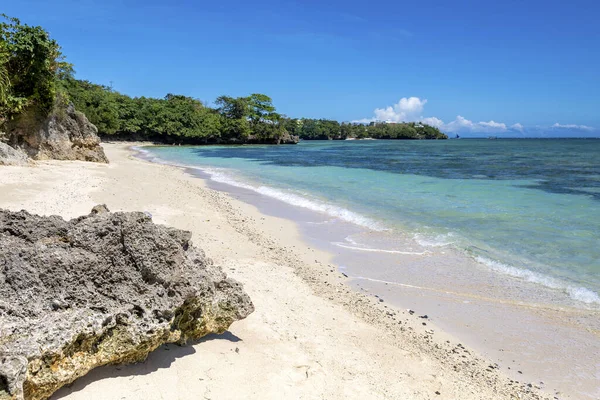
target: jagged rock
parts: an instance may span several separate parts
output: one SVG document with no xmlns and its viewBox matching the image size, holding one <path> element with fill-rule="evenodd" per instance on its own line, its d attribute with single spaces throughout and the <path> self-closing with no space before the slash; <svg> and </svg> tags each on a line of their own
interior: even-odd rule
<svg viewBox="0 0 600 400">
<path fill-rule="evenodd" d="M 295 136 L 291 135 L 286 131 L 281 137 L 275 138 L 264 138 L 260 136 L 255 135 L 251 135 L 247 138 L 246 142 L 252 144 L 297 144 L 299 141 L 299 136 Z M 237 139 L 231 139 L 227 142 L 231 144 L 240 143 L 244 143 L 244 141 Z"/>
<path fill-rule="evenodd" d="M 227 278 L 223 271 L 190 242 L 192 233 L 154 224 L 148 215 L 140 212 L 111 214 L 105 206 L 96 206 L 90 215 L 66 221 L 57 216 L 44 217 L 22 212 L 0 211 L 0 399 L 45 399 L 58 389 L 102 365 L 138 362 L 144 360 L 150 352 L 166 342 L 182 344 L 210 333 L 223 333 L 234 321 L 244 318 L 253 311 L 253 305 L 239 282 Z"/>
<path fill-rule="evenodd" d="M 29 161 L 28 157 L 22 152 L 15 149 L 0 141 L 0 165 L 28 165 Z"/>
<path fill-rule="evenodd" d="M 76 111 L 73 105 L 69 104 L 65 109 L 58 107 L 50 116 L 39 122 L 34 109 L 23 113 L 20 117 L 9 123 L 8 135 L 10 144 L 14 147 L 21 149 L 33 159 L 40 160 L 54 159 L 59 160 L 77 160 L 108 163 L 108 160 L 101 146 L 97 128 L 88 120 L 84 114 Z"/>
<path fill-rule="evenodd" d="M 286 132 L 280 140 L 278 144 L 298 144 L 299 142 L 299 136 L 295 135 L 290 135 L 290 134 Z"/>
</svg>

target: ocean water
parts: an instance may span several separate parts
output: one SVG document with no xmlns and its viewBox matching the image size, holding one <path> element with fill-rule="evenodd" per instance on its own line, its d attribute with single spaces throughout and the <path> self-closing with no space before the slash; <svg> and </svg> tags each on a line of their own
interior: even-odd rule
<svg viewBox="0 0 600 400">
<path fill-rule="evenodd" d="M 547 290 L 559 292 L 579 307 L 600 309 L 600 139 L 460 140 L 441 141 L 305 141 L 295 146 L 256 146 L 148 147 L 140 150 L 155 161 L 197 168 L 210 175 L 212 180 L 250 190 L 287 203 L 323 214 L 327 221 L 343 221 L 360 227 L 367 235 L 354 235 L 333 243 L 340 248 L 393 255 L 422 255 L 431 250 L 449 248 L 457 251 L 498 275 L 531 283 Z"/>
</svg>

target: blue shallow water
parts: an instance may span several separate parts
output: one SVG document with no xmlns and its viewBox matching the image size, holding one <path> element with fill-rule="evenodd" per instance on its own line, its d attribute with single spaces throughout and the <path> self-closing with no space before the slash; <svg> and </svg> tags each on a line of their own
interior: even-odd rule
<svg viewBox="0 0 600 400">
<path fill-rule="evenodd" d="M 424 142 L 412 141 L 326 141 L 302 142 L 296 146 L 248 146 L 154 147 L 146 149 L 152 156 L 167 162 L 201 167 L 220 181 L 246 187 L 267 195 L 375 229 L 388 229 L 410 233 L 423 245 L 451 245 L 464 250 L 497 271 L 568 292 L 575 299 L 587 304 L 598 304 L 600 289 L 600 140 L 554 139 L 526 140 L 457 140 Z"/>
</svg>

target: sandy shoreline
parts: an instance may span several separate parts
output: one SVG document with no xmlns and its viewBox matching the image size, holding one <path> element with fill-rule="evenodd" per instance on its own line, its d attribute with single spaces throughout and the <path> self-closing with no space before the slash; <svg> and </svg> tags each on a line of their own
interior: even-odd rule
<svg viewBox="0 0 600 400">
<path fill-rule="evenodd" d="M 204 180 L 207 186 L 257 208 L 261 213 L 293 221 L 306 245 L 326 252 L 334 256 L 331 262 L 338 270 L 347 274 L 350 279 L 347 283 L 356 290 L 383 298 L 386 304 L 403 310 L 410 308 L 421 314 L 428 314 L 428 325 L 433 324 L 460 339 L 462 343 L 500 366 L 501 370 L 514 380 L 536 383 L 554 396 L 594 400 L 600 398 L 600 324 L 598 309 L 575 304 L 567 294 L 559 290 L 549 290 L 535 283 L 503 274 L 452 247 L 423 245 L 409 233 L 390 231 L 388 236 L 346 221 L 342 218 L 332 218 L 330 213 L 318 212 L 288 199 L 282 200 L 279 194 L 262 193 L 262 187 L 213 172 L 196 167 L 192 162 L 185 172 Z M 142 150 L 141 157 L 157 162 L 156 153 L 151 149 Z M 381 249 L 394 250 L 392 255 Z"/>
<path fill-rule="evenodd" d="M 514 383 L 494 366 L 427 321 L 404 310 L 395 309 L 368 296 L 350 290 L 344 277 L 332 264 L 330 254 L 309 247 L 301 241 L 293 222 L 263 215 L 254 207 L 207 188 L 202 180 L 187 175 L 179 168 L 152 164 L 133 158 L 126 144 L 104 144 L 111 165 L 76 162 L 40 162 L 36 167 L 4 167 L 0 174 L 0 208 L 15 210 L 25 209 L 38 214 L 56 214 L 69 218 L 88 213 L 93 205 L 104 202 L 113 211 L 149 211 L 156 222 L 192 231 L 194 243 L 201 248 L 230 275 L 244 284 L 256 307 L 256 312 L 245 320 L 235 323 L 227 334 L 208 338 L 190 347 L 167 346 L 154 352 L 145 363 L 129 366 L 99 368 L 55 395 L 56 399 L 182 399 L 287 398 L 492 399 L 537 398 L 539 392 L 527 382 Z"/>
</svg>

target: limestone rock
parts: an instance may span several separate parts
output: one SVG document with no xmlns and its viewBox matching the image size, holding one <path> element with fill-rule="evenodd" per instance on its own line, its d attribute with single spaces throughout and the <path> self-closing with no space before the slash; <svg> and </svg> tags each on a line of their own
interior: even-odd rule
<svg viewBox="0 0 600 400">
<path fill-rule="evenodd" d="M 39 160 L 47 160 L 51 159 L 62 160 L 77 160 L 108 163 L 108 160 L 101 146 L 97 128 L 88 120 L 84 114 L 76 111 L 73 105 L 69 104 L 64 110 L 56 111 L 42 121 L 38 121 L 33 110 L 27 112 L 9 124 L 9 138 L 11 146 L 21 149 L 34 159 Z"/>
<path fill-rule="evenodd" d="M 280 138 L 279 144 L 298 144 L 299 142 L 299 136 L 294 135 L 290 135 L 290 134 L 286 132 L 281 139 Z"/>
<path fill-rule="evenodd" d="M 0 141 L 0 165 L 28 165 L 29 161 L 28 157 L 22 152 L 11 147 L 4 143 Z"/>
<path fill-rule="evenodd" d="M 148 215 L 140 212 L 111 214 L 105 206 L 96 206 L 90 215 L 66 221 L 57 216 L 44 217 L 22 212 L 0 211 L 0 399 L 45 399 L 58 389 L 102 365 L 138 362 L 144 360 L 150 352 L 165 343 L 184 343 L 211 333 L 223 333 L 234 321 L 244 318 L 253 311 L 253 305 L 240 283 L 228 278 L 202 251 L 190 243 L 192 233 L 154 224 Z"/>
<path fill-rule="evenodd" d="M 246 143 L 253 144 L 277 144 L 275 145 L 284 144 L 298 144 L 299 140 L 299 136 L 295 136 L 291 135 L 286 131 L 281 137 L 277 138 L 264 138 L 260 136 L 254 135 L 250 135 L 246 141 Z M 234 144 L 238 142 L 243 143 L 245 142 L 238 139 L 228 141 L 228 143 Z"/>
</svg>

